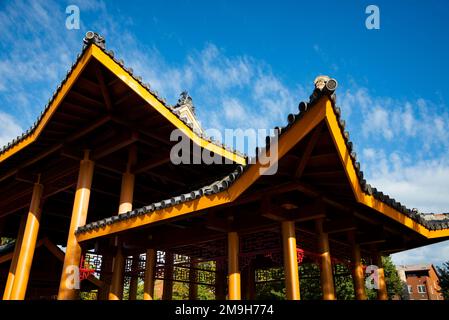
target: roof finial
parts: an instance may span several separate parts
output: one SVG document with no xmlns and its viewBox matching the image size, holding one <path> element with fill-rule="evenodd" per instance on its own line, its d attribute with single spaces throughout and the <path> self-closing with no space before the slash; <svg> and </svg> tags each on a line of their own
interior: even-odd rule
<svg viewBox="0 0 449 320">
<path fill-rule="evenodd" d="M 183 91 L 180 95 L 180 97 L 175 107 L 185 106 L 189 107 L 192 111 L 193 112 L 195 111 L 195 107 L 194 107 L 192 99 L 188 93 L 187 91 Z"/>
<path fill-rule="evenodd" d="M 87 46 L 92 43 L 98 46 L 103 49 L 105 49 L 105 41 L 104 37 L 95 32 L 91 31 L 88 31 L 85 36 L 83 40 L 83 41 L 86 47 Z"/>
<path fill-rule="evenodd" d="M 324 94 L 335 98 L 333 94 L 336 89 L 338 85 L 337 81 L 336 80 L 325 75 L 320 75 L 315 78 L 314 82 L 315 88 L 311 96 L 310 97 L 310 102 L 311 102 L 315 101 L 318 97 Z"/>
<path fill-rule="evenodd" d="M 321 75 L 317 77 L 314 79 L 315 89 L 316 89 L 320 91 L 326 91 L 329 93 L 333 93 L 336 89 L 338 85 L 337 81 L 336 80 L 325 75 Z"/>
</svg>

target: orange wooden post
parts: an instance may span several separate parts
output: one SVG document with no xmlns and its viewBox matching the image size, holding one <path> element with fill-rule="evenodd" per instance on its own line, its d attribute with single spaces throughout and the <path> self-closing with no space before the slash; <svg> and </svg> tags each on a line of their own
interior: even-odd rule
<svg viewBox="0 0 449 320">
<path fill-rule="evenodd" d="M 237 232 L 229 232 L 228 235 L 228 288 L 229 292 L 228 295 L 229 300 L 241 300 L 241 283 L 239 265 L 239 238 Z"/>
<path fill-rule="evenodd" d="M 330 253 L 329 246 L 328 234 L 323 231 L 323 221 L 324 220 L 320 219 L 316 221 L 316 229 L 319 239 L 319 246 L 321 262 L 321 283 L 323 295 L 323 300 L 336 300 L 334 286 L 332 265 Z"/>
<path fill-rule="evenodd" d="M 377 296 L 378 300 L 388 300 L 388 296 L 385 278 L 384 270 L 383 266 L 382 257 L 381 255 L 377 250 L 374 255 L 375 261 L 378 267 L 377 274 L 378 272 L 378 285 Z"/>
<path fill-rule="evenodd" d="M 3 300 L 9 300 L 11 295 L 12 289 L 14 284 L 14 280 L 16 272 L 17 264 L 20 252 L 25 228 L 27 219 L 27 215 L 23 215 L 21 219 L 17 237 L 16 239 L 14 251 L 8 275 L 7 282 L 5 287 L 3 296 Z"/>
<path fill-rule="evenodd" d="M 356 300 L 366 300 L 367 298 L 365 287 L 365 281 L 361 255 L 360 245 L 356 241 L 354 232 L 350 232 L 349 237 L 352 247 L 352 260 L 353 270 L 352 270 L 354 286 Z"/>
<path fill-rule="evenodd" d="M 296 239 L 295 226 L 294 221 L 283 221 L 282 224 L 283 253 L 284 261 L 285 283 L 287 299 L 290 300 L 300 300 L 300 291 L 299 282 L 298 265 L 297 256 Z"/>
<path fill-rule="evenodd" d="M 61 278 L 58 295 L 58 300 L 71 300 L 79 298 L 79 283 L 78 272 L 75 271 L 78 270 L 80 263 L 82 251 L 75 235 L 77 228 L 86 224 L 93 175 L 94 169 L 94 162 L 89 159 L 89 152 L 87 149 L 84 153 L 84 159 L 81 160 L 76 191 L 74 201 L 65 255 Z"/>
<path fill-rule="evenodd" d="M 145 277 L 144 282 L 144 300 L 153 300 L 154 298 L 154 291 L 155 277 L 156 255 L 156 250 L 154 249 L 148 249 L 146 253 Z"/>
<path fill-rule="evenodd" d="M 129 153 L 127 165 L 125 173 L 122 174 L 122 179 L 119 208 L 118 213 L 119 214 L 125 213 L 132 210 L 133 204 L 133 198 L 135 178 L 134 174 L 131 173 L 131 169 L 135 162 L 136 158 L 136 149 L 133 145 L 129 150 Z M 124 275 L 125 265 L 125 258 L 123 255 L 122 245 L 120 240 L 116 236 L 115 240 L 115 244 L 117 248 L 113 263 L 113 271 L 109 296 L 109 300 L 121 300 L 123 296 Z"/>
<path fill-rule="evenodd" d="M 32 197 L 24 231 L 15 273 L 14 280 L 10 296 L 10 300 L 23 300 L 25 297 L 27 287 L 35 249 L 40 224 L 41 212 L 40 205 L 44 186 L 39 183 L 39 177 L 38 180 L 34 185 Z"/>
</svg>

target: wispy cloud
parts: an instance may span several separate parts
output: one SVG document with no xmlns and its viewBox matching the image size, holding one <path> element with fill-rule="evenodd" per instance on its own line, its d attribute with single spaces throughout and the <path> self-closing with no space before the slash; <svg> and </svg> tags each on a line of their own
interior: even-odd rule
<svg viewBox="0 0 449 320">
<path fill-rule="evenodd" d="M 449 260 L 449 241 L 443 242 L 410 250 L 409 250 L 392 255 L 393 262 L 398 265 L 409 264 L 427 264 L 431 263 L 435 265 L 441 265 Z"/>
<path fill-rule="evenodd" d="M 415 100 L 399 100 L 388 97 L 379 97 L 372 95 L 368 88 L 352 87 L 339 95 L 343 114 L 356 145 L 364 147 L 358 150 L 361 164 L 369 183 L 390 196 L 412 208 L 416 208 L 423 212 L 449 212 L 449 133 L 445 128 L 449 128 L 449 117 L 446 107 L 438 105 L 431 101 L 420 98 Z M 449 240 L 441 243 L 403 252 L 393 255 L 394 262 L 400 264 L 430 263 L 439 264 L 449 259 Z"/>
<path fill-rule="evenodd" d="M 0 131 L 0 146 L 6 145 L 9 142 L 20 134 L 22 133 L 22 129 L 20 125 L 16 122 L 15 118 L 8 114 L 4 113 L 0 111 L 0 124 L 1 122 Z"/>
</svg>

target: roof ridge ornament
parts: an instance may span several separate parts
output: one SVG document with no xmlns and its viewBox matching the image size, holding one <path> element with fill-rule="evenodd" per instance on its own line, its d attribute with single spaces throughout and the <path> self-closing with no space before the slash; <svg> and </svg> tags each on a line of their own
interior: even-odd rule
<svg viewBox="0 0 449 320">
<path fill-rule="evenodd" d="M 310 102 L 312 102 L 316 99 L 322 95 L 326 95 L 331 96 L 335 91 L 337 89 L 338 83 L 335 79 L 325 75 L 320 75 L 315 78 L 314 83 L 315 88 L 311 96 L 310 97 Z"/>
<path fill-rule="evenodd" d="M 193 104 L 193 101 L 191 97 L 185 89 L 180 95 L 180 96 L 175 107 L 176 108 L 183 106 L 186 106 L 190 108 L 193 113 L 195 112 L 195 108 Z"/>
<path fill-rule="evenodd" d="M 88 31 L 85 36 L 83 40 L 84 45 L 87 46 L 90 44 L 94 44 L 103 49 L 105 49 L 105 38 L 99 34 L 93 31 Z"/>
</svg>

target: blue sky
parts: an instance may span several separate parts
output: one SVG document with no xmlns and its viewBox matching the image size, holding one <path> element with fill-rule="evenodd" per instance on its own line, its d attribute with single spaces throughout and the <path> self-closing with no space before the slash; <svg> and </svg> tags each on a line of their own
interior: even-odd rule
<svg viewBox="0 0 449 320">
<path fill-rule="evenodd" d="M 313 79 L 320 74 L 330 75 L 339 81 L 338 100 L 364 171 L 370 183 L 409 206 L 418 208 L 424 212 L 449 212 L 449 120 L 447 78 L 449 71 L 449 42 L 447 38 L 449 7 L 448 1 L 321 1 L 317 3 L 310 1 L 127 1 L 0 1 L 0 146 L 6 143 L 33 123 L 81 49 L 83 36 L 87 30 L 95 30 L 105 36 L 107 47 L 111 50 L 172 104 L 176 103 L 179 93 L 186 88 L 192 96 L 200 120 L 205 128 L 269 128 L 286 123 L 287 113 L 296 112 L 298 102 L 307 99 L 313 87 Z M 444 243 L 393 256 L 397 263 L 441 262 L 449 259 L 449 243 Z M 365 9 L 370 3 L 380 7 L 380 30 L 368 30 L 365 26 Z M 67 30 L 65 8 L 72 3 L 80 7 L 81 25 L 80 30 Z"/>
</svg>

